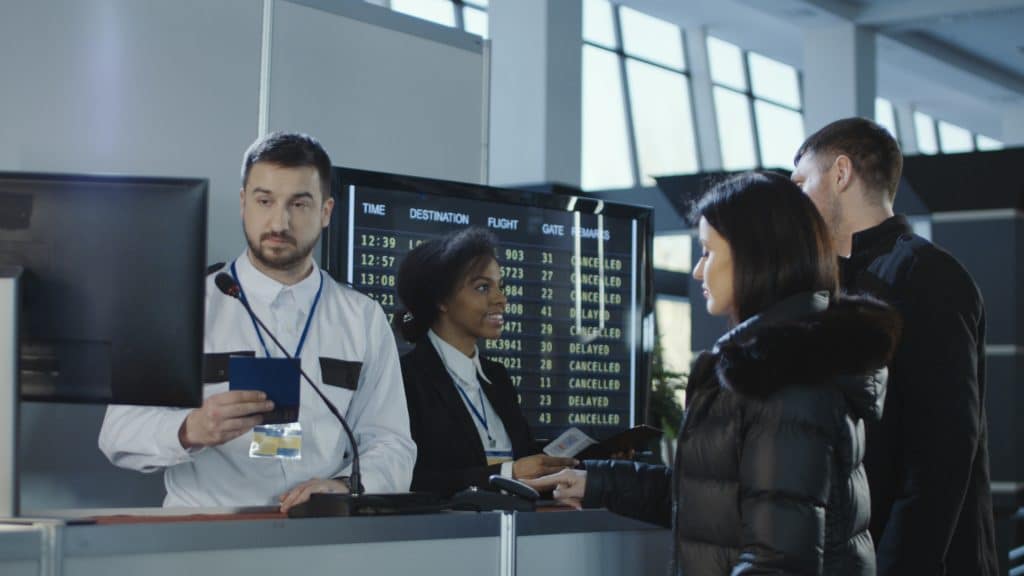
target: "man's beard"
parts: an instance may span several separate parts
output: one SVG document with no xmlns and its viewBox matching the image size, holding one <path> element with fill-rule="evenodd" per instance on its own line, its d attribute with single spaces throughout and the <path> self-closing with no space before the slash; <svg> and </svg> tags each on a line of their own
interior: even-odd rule
<svg viewBox="0 0 1024 576">
<path fill-rule="evenodd" d="M 296 239 L 288 234 L 281 234 L 263 233 L 258 242 L 254 243 L 247 235 L 247 241 L 251 253 L 258 262 L 267 268 L 282 271 L 290 271 L 302 265 L 310 255 L 314 247 L 319 240 L 319 234 L 306 245 L 299 245 Z M 263 241 L 272 237 L 283 239 L 291 244 L 292 250 L 283 244 L 280 249 L 267 248 L 263 246 Z"/>
</svg>

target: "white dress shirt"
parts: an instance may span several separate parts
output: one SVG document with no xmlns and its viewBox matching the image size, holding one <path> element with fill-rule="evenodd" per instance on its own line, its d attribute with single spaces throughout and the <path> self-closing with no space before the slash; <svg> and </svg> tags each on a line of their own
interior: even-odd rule
<svg viewBox="0 0 1024 576">
<path fill-rule="evenodd" d="M 409 490 L 416 452 L 411 436 L 395 341 L 381 307 L 372 300 L 317 270 L 296 285 L 284 286 L 255 269 L 246 252 L 235 261 L 238 279 L 252 308 L 291 353 L 295 352 L 322 276 L 323 288 L 301 355 L 302 368 L 346 418 L 359 444 L 363 486 L 367 492 L 397 492 Z M 351 450 L 343 429 L 318 396 L 303 379 L 300 390 L 301 459 L 293 460 L 249 458 L 252 431 L 222 445 L 186 451 L 180 444 L 177 432 L 191 409 L 126 406 L 109 406 L 100 432 L 99 447 L 115 465 L 149 473 L 163 468 L 167 493 L 164 506 L 235 506 L 276 504 L 279 496 L 306 480 L 347 475 L 351 464 Z M 221 293 L 210 276 L 207 280 L 205 353 L 253 352 L 257 358 L 266 356 L 252 321 L 241 303 Z M 361 363 L 356 391 L 322 382 L 321 358 Z M 227 381 L 204 385 L 204 398 L 228 390 Z M 266 334 L 263 339 L 272 356 L 283 356 Z"/>
<path fill-rule="evenodd" d="M 481 392 L 479 379 L 491 383 L 484 373 L 479 358 L 479 353 L 475 346 L 472 358 L 467 356 L 436 334 L 433 330 L 428 330 L 428 336 L 453 381 L 455 386 L 461 389 L 460 396 L 475 425 L 487 456 L 512 453 L 512 446 L 510 438 L 501 419 L 494 410 L 486 395 Z M 512 478 L 513 460 L 501 464 L 501 476 Z M 474 413 L 475 409 L 477 413 L 486 415 L 487 428 Z M 489 439 L 496 441 L 494 447 L 489 446 Z"/>
</svg>

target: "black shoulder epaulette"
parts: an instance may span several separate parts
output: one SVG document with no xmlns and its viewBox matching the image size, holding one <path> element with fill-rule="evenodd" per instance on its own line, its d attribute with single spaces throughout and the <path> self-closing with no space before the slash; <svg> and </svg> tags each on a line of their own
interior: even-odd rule
<svg viewBox="0 0 1024 576">
<path fill-rule="evenodd" d="M 907 296 L 901 292 L 906 288 L 903 280 L 913 264 L 919 250 L 930 245 L 929 241 L 915 234 L 903 234 L 897 240 L 892 249 L 886 254 L 878 257 L 864 270 L 858 276 L 858 289 L 890 303 L 903 301 Z"/>
<path fill-rule="evenodd" d="M 211 265 L 207 267 L 206 271 L 206 275 L 208 276 L 217 272 L 224 268 L 226 264 L 224 262 L 220 262 Z"/>
</svg>

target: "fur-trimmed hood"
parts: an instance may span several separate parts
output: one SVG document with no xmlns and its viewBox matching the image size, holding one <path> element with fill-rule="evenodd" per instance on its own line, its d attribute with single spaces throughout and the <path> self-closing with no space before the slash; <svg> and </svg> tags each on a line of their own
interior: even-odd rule
<svg viewBox="0 0 1024 576">
<path fill-rule="evenodd" d="M 886 366 L 890 361 L 900 338 L 901 321 L 897 311 L 879 301 L 865 296 L 843 296 L 829 304 L 827 293 L 803 293 L 786 299 L 770 309 L 740 324 L 719 339 L 711 355 L 719 384 L 743 395 L 765 397 L 784 387 L 799 385 L 812 386 L 827 383 L 838 386 L 844 393 L 859 416 L 872 419 L 880 418 L 885 394 Z"/>
</svg>

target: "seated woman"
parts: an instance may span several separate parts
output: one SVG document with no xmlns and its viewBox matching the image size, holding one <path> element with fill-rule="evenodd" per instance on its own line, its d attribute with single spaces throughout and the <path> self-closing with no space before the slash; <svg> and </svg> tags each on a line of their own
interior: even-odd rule
<svg viewBox="0 0 1024 576">
<path fill-rule="evenodd" d="M 535 478 L 576 464 L 575 460 L 535 454 L 534 440 L 519 406 L 518 398 L 504 365 L 482 358 L 477 347 L 478 338 L 497 339 L 501 334 L 506 303 L 493 235 L 483 229 L 472 228 L 421 244 L 407 254 L 398 271 L 397 292 L 406 312 L 397 314 L 395 320 L 404 339 L 416 343 L 415 349 L 400 358 L 413 437 L 418 449 L 411 490 L 435 492 L 446 497 L 471 485 L 487 489 L 489 475 L 496 474 L 518 479 Z"/>
<path fill-rule="evenodd" d="M 892 310 L 876 301 L 838 296 L 837 262 L 826 227 L 811 201 L 788 179 L 772 173 L 752 173 L 733 178 L 715 187 L 696 207 L 703 253 L 692 275 L 701 282 L 709 314 L 727 316 L 735 326 L 694 362 L 687 389 L 690 401 L 679 430 L 675 469 L 615 461 L 587 461 L 584 471 L 568 470 L 530 483 L 539 489 L 556 488 L 554 496 L 576 506 L 603 506 L 623 514 L 674 525 L 675 573 L 690 575 L 791 574 L 874 575 L 874 549 L 869 531 L 870 500 L 862 460 L 865 448 L 865 421 L 877 421 L 882 415 L 887 365 L 898 339 L 900 321 Z"/>
</svg>

